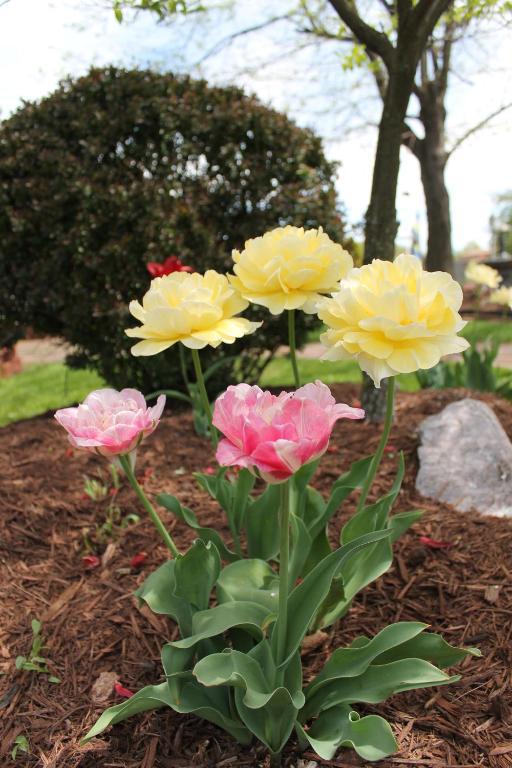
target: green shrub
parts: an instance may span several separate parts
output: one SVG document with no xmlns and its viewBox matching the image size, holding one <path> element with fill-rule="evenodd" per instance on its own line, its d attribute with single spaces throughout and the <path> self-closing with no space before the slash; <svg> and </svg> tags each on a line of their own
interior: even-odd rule
<svg viewBox="0 0 512 768">
<path fill-rule="evenodd" d="M 142 297 L 150 282 L 145 264 L 175 254 L 198 271 L 208 268 L 229 271 L 231 249 L 277 225 L 322 226 L 335 240 L 342 241 L 343 227 L 334 192 L 334 165 L 325 160 L 320 139 L 236 88 L 213 88 L 203 81 L 143 70 L 94 69 L 78 80 L 65 80 L 56 92 L 38 103 L 27 103 L 0 127 L 0 326 L 8 333 L 19 333 L 29 325 L 38 332 L 61 335 L 77 349 L 70 364 L 92 366 L 113 386 L 137 386 L 146 391 L 165 386 L 182 386 L 176 350 L 151 358 L 135 359 L 129 354 L 130 342 L 122 330 L 134 323 L 127 310 L 128 300 Z M 271 319 L 267 312 L 250 311 L 266 321 L 261 331 L 232 347 L 205 351 L 205 366 L 221 355 L 238 355 L 237 369 L 220 371 L 217 387 L 235 376 L 255 379 L 261 366 L 262 350 L 273 352 L 285 336 L 284 319 Z M 309 319 L 301 318 L 298 338 L 303 338 Z"/>
</svg>

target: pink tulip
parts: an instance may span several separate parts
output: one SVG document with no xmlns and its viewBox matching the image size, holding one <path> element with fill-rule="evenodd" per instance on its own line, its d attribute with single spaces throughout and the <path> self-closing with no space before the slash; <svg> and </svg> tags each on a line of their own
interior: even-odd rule
<svg viewBox="0 0 512 768">
<path fill-rule="evenodd" d="M 100 389 L 89 394 L 80 406 L 58 410 L 55 414 L 55 418 L 68 433 L 69 440 L 74 447 L 111 457 L 132 452 L 142 440 L 153 432 L 157 425 L 164 409 L 166 396 L 160 395 L 155 406 L 149 408 L 143 395 L 136 389 L 124 389 L 119 392 L 113 389 Z"/>
<path fill-rule="evenodd" d="M 256 386 L 241 384 L 229 387 L 217 400 L 214 407 L 213 424 L 226 436 L 218 445 L 216 457 L 221 466 L 236 466 L 259 470 L 260 475 L 269 483 L 281 482 L 287 479 L 304 465 L 318 458 L 326 451 L 334 425 L 340 418 L 359 419 L 364 417 L 364 410 L 336 403 L 328 387 L 319 381 L 306 385 L 291 393 L 282 392 L 277 396 Z"/>
</svg>

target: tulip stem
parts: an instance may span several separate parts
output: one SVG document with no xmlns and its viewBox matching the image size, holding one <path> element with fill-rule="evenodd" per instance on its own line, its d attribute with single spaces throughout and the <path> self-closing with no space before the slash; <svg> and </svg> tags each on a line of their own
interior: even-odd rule
<svg viewBox="0 0 512 768">
<path fill-rule="evenodd" d="M 297 389 L 301 386 L 296 354 L 296 339 L 295 316 L 295 310 L 288 310 L 288 329 L 289 351 L 291 364 L 294 378 L 295 386 Z"/>
<path fill-rule="evenodd" d="M 357 512 L 360 512 L 363 508 L 380 464 L 389 436 L 392 424 L 393 418 L 394 395 L 395 389 L 395 377 L 390 377 L 387 382 L 386 407 L 385 419 L 382 433 L 377 450 L 373 457 L 371 464 L 363 485 L 357 507 Z"/>
<path fill-rule="evenodd" d="M 281 664 L 285 660 L 286 652 L 287 620 L 288 606 L 289 580 L 289 535 L 290 513 L 290 486 L 288 480 L 280 485 L 280 539 L 279 572 L 278 616 L 277 627 L 277 665 Z M 284 670 L 280 670 L 278 684 L 282 684 L 284 674 Z"/>
<path fill-rule="evenodd" d="M 186 362 L 184 350 L 182 344 L 178 344 L 180 364 L 181 371 L 183 380 L 188 393 L 190 394 L 190 384 L 187 371 L 187 367 Z"/>
<path fill-rule="evenodd" d="M 172 538 L 166 529 L 156 511 L 144 492 L 137 480 L 131 464 L 129 454 L 119 455 L 119 461 L 127 477 L 129 482 L 141 503 L 148 513 L 152 521 L 167 547 L 174 557 L 178 557 L 180 554 Z"/>
<path fill-rule="evenodd" d="M 195 372 L 196 379 L 200 394 L 204 411 L 210 426 L 210 434 L 214 450 L 217 446 L 218 440 L 216 429 L 213 424 L 213 418 L 212 411 L 206 387 L 200 359 L 198 351 L 195 349 L 191 349 Z"/>
</svg>

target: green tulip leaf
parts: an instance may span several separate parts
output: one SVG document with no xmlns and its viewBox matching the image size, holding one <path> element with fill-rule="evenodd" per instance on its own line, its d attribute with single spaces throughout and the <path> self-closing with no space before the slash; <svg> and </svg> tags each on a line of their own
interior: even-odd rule
<svg viewBox="0 0 512 768">
<path fill-rule="evenodd" d="M 251 736 L 240 721 L 232 711 L 228 692 L 219 688 L 215 690 L 209 690 L 197 682 L 193 676 L 190 664 L 194 655 L 194 648 L 175 648 L 173 643 L 168 643 L 162 647 L 162 663 L 171 697 L 171 706 L 177 712 L 185 714 L 192 713 L 214 723 L 228 732 L 239 742 L 245 744 L 250 741 Z"/>
<path fill-rule="evenodd" d="M 258 559 L 247 559 L 235 562 L 225 567 L 221 572 L 217 580 L 216 592 L 219 604 L 234 601 L 248 601 L 257 603 L 267 608 L 270 613 L 277 613 L 278 599 L 279 578 L 266 561 Z"/>
<path fill-rule="evenodd" d="M 267 489 L 256 499 L 247 506 L 246 513 L 247 550 L 250 558 L 259 558 L 267 561 L 275 558 L 279 550 L 279 517 L 280 491 L 278 485 L 268 485 Z"/>
<path fill-rule="evenodd" d="M 200 683 L 206 686 L 216 686 L 220 685 L 241 688 L 244 692 L 242 700 L 245 706 L 251 709 L 259 709 L 266 706 L 272 698 L 283 686 L 276 686 L 273 680 L 266 677 L 262 668 L 258 662 L 253 656 L 230 649 L 222 653 L 210 655 L 200 660 L 194 668 L 193 674 Z M 294 707 L 298 710 L 304 705 L 305 697 L 300 689 L 295 692 L 287 691 Z"/>
<path fill-rule="evenodd" d="M 329 760 L 333 757 L 339 747 L 352 747 L 363 760 L 373 761 L 380 760 L 394 753 L 398 747 L 390 726 L 388 722 L 380 716 L 370 715 L 362 718 L 350 706 L 341 704 L 324 711 L 306 732 L 298 722 L 296 727 L 300 742 L 304 745 L 308 743 L 322 759 Z"/>
<path fill-rule="evenodd" d="M 385 527 L 392 506 L 400 490 L 404 475 L 405 469 L 405 465 L 403 453 L 400 453 L 399 462 L 397 473 L 391 489 L 375 503 L 367 507 L 364 507 L 360 512 L 353 515 L 343 528 L 340 537 L 340 543 L 345 544 L 357 538 L 374 530 L 379 530 Z"/>
<path fill-rule="evenodd" d="M 172 707 L 173 705 L 172 698 L 167 683 L 163 683 L 155 686 L 148 686 L 135 693 L 134 695 L 125 701 L 104 711 L 94 725 L 82 740 L 82 745 L 104 731 L 108 726 L 113 725 L 141 712 L 157 709 L 167 706 Z"/>
<path fill-rule="evenodd" d="M 337 549 L 320 562 L 290 594 L 288 604 L 288 618 L 285 649 L 285 657 L 282 661 L 280 666 L 285 665 L 297 650 L 319 605 L 327 596 L 333 579 L 337 574 L 343 564 L 359 550 L 385 538 L 389 536 L 389 531 L 384 530 L 369 534 Z M 277 642 L 277 622 L 272 633 L 273 647 Z"/>
<path fill-rule="evenodd" d="M 401 453 L 397 475 L 390 491 L 372 505 L 365 507 L 351 518 L 343 528 L 340 537 L 340 543 L 345 544 L 371 532 L 388 528 L 390 533 L 388 538 L 360 552 L 357 557 L 346 562 L 340 571 L 344 586 L 344 595 L 342 600 L 337 602 L 332 596 L 320 607 L 313 625 L 314 628 L 329 626 L 346 613 L 354 597 L 366 586 L 378 578 L 390 568 L 393 559 L 392 548 L 393 533 L 397 533 L 390 526 L 389 513 L 401 487 L 405 469 L 403 454 Z"/>
<path fill-rule="evenodd" d="M 387 650 L 374 659 L 376 664 L 387 664 L 405 658 L 416 658 L 428 661 L 442 668 L 452 666 L 458 663 L 468 655 L 480 657 L 481 653 L 479 649 L 474 647 L 461 648 L 452 646 L 445 641 L 441 635 L 425 632 L 420 635 L 406 640 L 401 644 Z"/>
<path fill-rule="evenodd" d="M 301 520 L 303 519 L 312 540 L 311 546 L 303 568 L 302 576 L 306 575 L 323 559 L 332 551 L 328 541 L 327 524 L 342 503 L 354 490 L 362 485 L 373 457 L 371 456 L 357 462 L 353 463 L 349 471 L 338 478 L 332 487 L 330 498 L 326 503 L 318 492 L 308 487 L 302 497 L 302 502 L 299 507 Z"/>
<path fill-rule="evenodd" d="M 292 702 L 289 691 L 284 686 L 275 690 L 265 707 L 258 709 L 249 708 L 244 703 L 244 692 L 239 688 L 235 689 L 235 703 L 238 714 L 245 725 L 258 740 L 267 746 L 271 753 L 279 753 L 287 742 L 293 730 L 298 711 Z"/>
<path fill-rule="evenodd" d="M 292 534 L 291 539 L 291 547 L 289 567 L 289 583 L 294 584 L 302 573 L 306 561 L 311 550 L 312 540 L 305 524 L 301 518 L 292 513 L 290 517 L 291 530 Z"/>
<path fill-rule="evenodd" d="M 182 506 L 176 497 L 166 493 L 157 495 L 158 503 L 174 514 L 177 518 L 196 531 L 198 537 L 206 543 L 210 541 L 215 545 L 222 559 L 231 562 L 239 559 L 237 554 L 228 549 L 217 531 L 208 527 L 203 527 L 199 524 L 196 516 L 192 510 Z"/>
<path fill-rule="evenodd" d="M 262 638 L 264 628 L 270 621 L 271 615 L 268 609 L 256 603 L 245 601 L 232 601 L 194 614 L 192 621 L 192 635 L 181 639 L 170 644 L 173 648 L 191 648 L 201 641 L 220 635 L 232 628 L 242 628 L 259 640 Z"/>
<path fill-rule="evenodd" d="M 306 721 L 324 710 L 342 703 L 362 702 L 376 704 L 397 693 L 420 688 L 448 684 L 458 680 L 459 676 L 449 676 L 431 664 L 421 659 L 407 658 L 387 664 L 379 665 L 370 665 L 361 675 L 334 679 L 328 682 L 307 698 L 306 704 L 301 713 L 301 722 Z"/>
<path fill-rule="evenodd" d="M 391 530 L 390 542 L 393 543 L 402 536 L 409 527 L 422 517 L 424 510 L 418 509 L 396 514 L 389 518 L 389 527 Z"/>
<path fill-rule="evenodd" d="M 322 531 L 343 502 L 354 490 L 362 485 L 365 479 L 373 457 L 371 456 L 353 463 L 348 472 L 340 476 L 333 484 L 330 497 L 328 501 L 320 512 L 318 500 L 314 500 L 319 512 L 316 516 L 308 515 L 307 523 L 309 532 L 313 540 Z"/>
<path fill-rule="evenodd" d="M 298 712 L 304 701 L 302 690 L 302 668 L 300 656 L 298 652 L 293 655 L 285 669 L 278 673 L 269 640 L 263 640 L 250 651 L 248 655 L 258 663 L 264 675 L 267 685 L 267 690 L 273 693 L 263 708 L 254 709 L 246 705 L 243 689 L 235 689 L 235 700 L 237 711 L 245 724 L 257 738 L 265 744 L 271 752 L 279 752 L 286 743 L 292 731 Z M 278 680 L 279 686 L 275 687 Z"/>
<path fill-rule="evenodd" d="M 161 565 L 157 570 L 152 573 L 136 591 L 135 595 L 146 603 L 154 613 L 167 615 L 173 618 L 178 624 L 182 634 L 187 635 L 192 631 L 192 609 L 188 601 L 175 594 L 176 584 L 175 567 L 176 569 L 176 560 L 169 560 Z"/>
<path fill-rule="evenodd" d="M 177 557 L 175 568 L 175 579 L 176 583 L 175 594 L 194 606 L 200 611 L 208 608 L 211 593 L 221 569 L 220 556 L 214 544 L 210 541 L 206 543 L 198 538 L 185 554 Z"/>
<path fill-rule="evenodd" d="M 334 651 L 320 672 L 305 689 L 307 699 L 311 698 L 319 689 L 337 679 L 360 676 L 377 659 L 377 663 L 386 663 L 379 660 L 389 651 L 398 650 L 420 635 L 429 626 L 419 622 L 399 622 L 383 629 L 374 637 L 361 645 L 357 644 L 344 648 L 339 648 Z M 413 654 L 401 654 L 400 658 L 417 657 Z"/>
</svg>

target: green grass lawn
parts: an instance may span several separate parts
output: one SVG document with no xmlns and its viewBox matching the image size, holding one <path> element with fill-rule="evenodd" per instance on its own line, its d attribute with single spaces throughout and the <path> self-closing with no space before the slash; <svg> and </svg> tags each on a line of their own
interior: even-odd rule
<svg viewBox="0 0 512 768">
<path fill-rule="evenodd" d="M 468 339 L 471 343 L 486 341 L 491 335 L 500 343 L 512 343 L 512 319 L 508 317 L 501 320 L 493 320 L 481 319 L 469 321 L 461 333 L 461 335 Z M 318 342 L 323 329 L 323 325 L 309 331 L 306 338 L 308 343 Z"/>
<path fill-rule="evenodd" d="M 501 344 L 506 343 L 512 343 L 512 320 L 508 318 L 501 320 L 488 320 L 482 319 L 469 321 L 461 333 L 461 335 L 468 339 L 471 344 L 484 341 L 492 336 L 497 341 Z"/>
<path fill-rule="evenodd" d="M 319 379 L 328 384 L 335 383 L 350 382 L 359 383 L 361 379 L 361 370 L 355 361 L 340 361 L 334 362 L 315 359 L 299 359 L 298 364 L 301 381 L 304 384 Z M 294 382 L 289 358 L 277 358 L 272 361 L 263 372 L 260 384 L 265 387 L 286 387 L 293 386 Z M 401 389 L 407 391 L 416 391 L 419 387 L 415 374 L 405 374 L 398 377 L 398 384 Z"/>
<path fill-rule="evenodd" d="M 79 402 L 92 390 L 105 385 L 103 381 L 95 372 L 87 370 L 78 370 L 70 369 L 61 363 L 52 363 L 29 366 L 20 373 L 6 379 L 0 380 L 0 426 L 4 426 L 10 423 Z"/>
<path fill-rule="evenodd" d="M 0 427 L 16 421 L 79 402 L 92 390 L 105 385 L 103 380 L 93 371 L 68 369 L 62 362 L 29 366 L 19 374 L 0 381 Z M 305 383 L 319 379 L 327 383 L 350 382 L 360 382 L 361 374 L 358 365 L 352 361 L 327 362 L 316 359 L 299 359 L 300 379 Z M 512 322 L 508 320 L 471 320 L 461 333 L 473 343 L 484 341 L 492 335 L 501 343 L 512 343 Z M 272 361 L 262 374 L 261 385 L 268 387 L 293 386 L 293 376 L 288 358 L 277 358 Z M 416 391 L 419 387 L 415 374 L 398 376 L 398 382 L 401 389 L 407 391 Z M 318 341 L 321 328 L 311 331 L 308 335 L 308 342 Z"/>
</svg>

